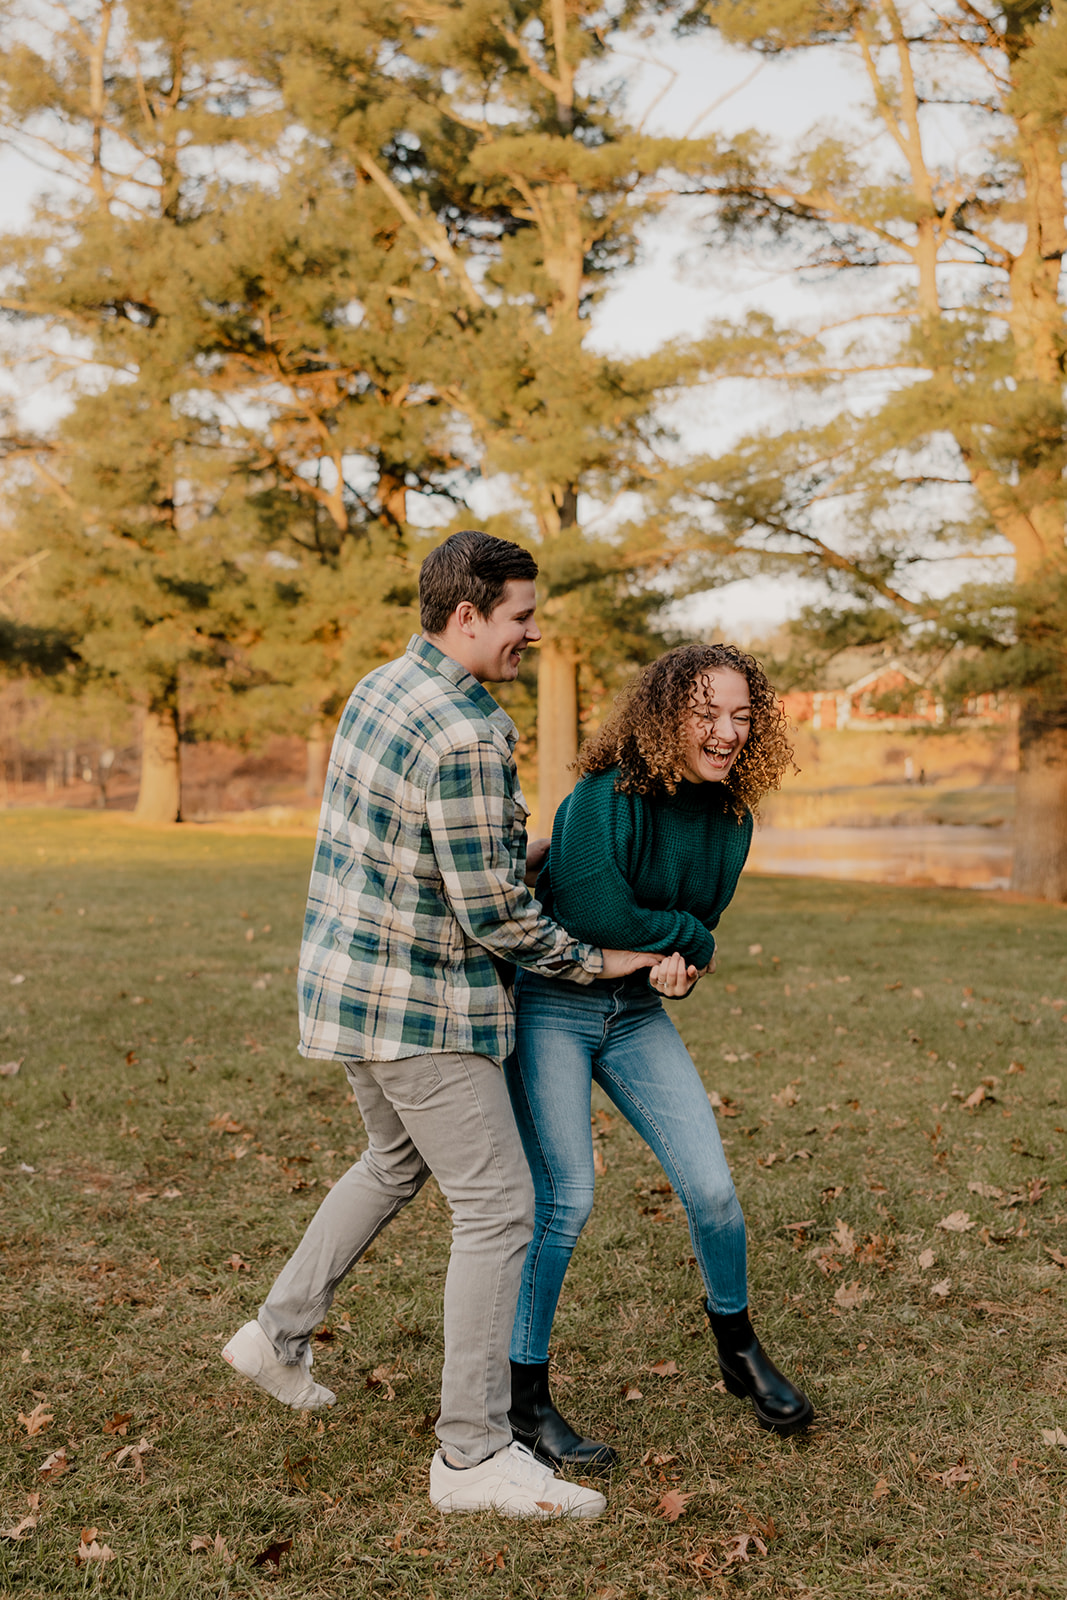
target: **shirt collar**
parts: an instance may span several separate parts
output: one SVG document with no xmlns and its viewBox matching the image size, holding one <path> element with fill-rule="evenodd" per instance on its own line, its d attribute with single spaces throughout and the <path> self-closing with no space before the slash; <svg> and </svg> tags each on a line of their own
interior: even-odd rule
<svg viewBox="0 0 1067 1600">
<path fill-rule="evenodd" d="M 458 661 L 444 653 L 420 634 L 413 634 L 406 648 L 406 653 L 414 657 L 430 670 L 445 678 L 470 699 L 484 716 L 503 734 L 510 748 L 517 742 L 518 732 L 513 721 L 484 686 Z"/>
</svg>

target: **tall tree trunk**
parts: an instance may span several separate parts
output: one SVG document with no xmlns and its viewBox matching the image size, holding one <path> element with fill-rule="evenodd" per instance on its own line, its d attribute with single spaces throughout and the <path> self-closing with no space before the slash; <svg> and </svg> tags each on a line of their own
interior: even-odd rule
<svg viewBox="0 0 1067 1600">
<path fill-rule="evenodd" d="M 1050 901 L 1067 901 L 1067 694 L 1052 698 L 1034 692 L 1022 698 L 1019 734 L 1019 769 L 1016 786 L 1015 845 L 1012 879 L 1013 890 Z"/>
<path fill-rule="evenodd" d="M 140 786 L 134 814 L 137 820 L 154 823 L 171 823 L 181 821 L 181 785 L 177 693 L 175 686 L 152 701 L 145 715 L 142 739 L 142 752 Z"/>
<path fill-rule="evenodd" d="M 305 794 L 317 803 L 321 802 L 324 787 L 328 752 L 328 746 L 323 726 L 317 722 L 311 729 L 306 740 L 306 763 Z"/>
<path fill-rule="evenodd" d="M 539 789 L 538 826 L 542 834 L 550 833 L 556 809 L 575 784 L 575 774 L 569 770 L 576 758 L 578 746 L 578 659 L 573 647 L 546 636 L 540 646 L 538 676 L 538 785 Z"/>
</svg>

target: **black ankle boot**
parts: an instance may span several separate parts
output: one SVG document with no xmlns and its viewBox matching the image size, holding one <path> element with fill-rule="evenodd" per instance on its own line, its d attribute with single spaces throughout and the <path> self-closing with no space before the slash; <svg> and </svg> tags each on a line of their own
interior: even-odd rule
<svg viewBox="0 0 1067 1600">
<path fill-rule="evenodd" d="M 552 1403 L 549 1387 L 549 1362 L 530 1364 L 511 1363 L 511 1403 L 509 1418 L 514 1438 L 526 1446 L 542 1461 L 554 1467 L 563 1467 L 587 1474 L 597 1474 L 609 1471 L 617 1464 L 618 1457 L 610 1447 L 579 1435 L 571 1428 Z"/>
<path fill-rule="evenodd" d="M 719 1364 L 725 1386 L 732 1395 L 752 1400 L 759 1427 L 785 1436 L 807 1426 L 813 1419 L 814 1409 L 808 1397 L 779 1371 L 764 1351 L 752 1327 L 747 1310 L 730 1314 L 717 1314 L 708 1309 L 707 1313 L 716 1339 Z"/>
</svg>

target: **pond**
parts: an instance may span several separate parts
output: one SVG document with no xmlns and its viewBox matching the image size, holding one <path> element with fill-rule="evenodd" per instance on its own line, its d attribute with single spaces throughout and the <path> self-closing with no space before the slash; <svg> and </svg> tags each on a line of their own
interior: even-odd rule
<svg viewBox="0 0 1067 1600">
<path fill-rule="evenodd" d="M 805 829 L 756 827 L 748 869 L 763 873 L 840 878 L 880 883 L 984 889 L 1009 888 L 1013 847 L 1011 827 L 925 825 L 856 827 L 833 826 Z"/>
</svg>

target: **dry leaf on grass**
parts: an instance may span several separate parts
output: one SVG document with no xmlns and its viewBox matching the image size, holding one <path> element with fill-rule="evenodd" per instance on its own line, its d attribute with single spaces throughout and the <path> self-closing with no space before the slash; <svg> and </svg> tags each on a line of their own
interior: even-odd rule
<svg viewBox="0 0 1067 1600">
<path fill-rule="evenodd" d="M 242 1270 L 246 1271 L 250 1271 L 249 1265 L 240 1254 L 235 1252 L 222 1263 L 225 1267 L 232 1271 L 237 1272 Z"/>
<path fill-rule="evenodd" d="M 838 1217 L 832 1231 L 832 1235 L 837 1249 L 847 1255 L 855 1255 L 857 1248 L 854 1232 L 850 1226 Z"/>
<path fill-rule="evenodd" d="M 99 1544 L 97 1540 L 97 1528 L 82 1528 L 80 1543 L 75 1558 L 75 1564 L 80 1566 L 89 1562 L 105 1562 L 115 1559 L 115 1552 L 108 1546 Z"/>
<path fill-rule="evenodd" d="M 643 1400 L 644 1396 L 636 1384 L 631 1383 L 623 1385 L 622 1396 L 625 1401 L 636 1401 Z"/>
<path fill-rule="evenodd" d="M 17 1075 L 23 1062 L 24 1058 L 0 1063 L 0 1077 L 5 1077 Z"/>
<path fill-rule="evenodd" d="M 873 1503 L 888 1496 L 890 1492 L 890 1486 L 888 1481 L 885 1477 L 881 1477 L 877 1481 L 874 1487 L 871 1498 Z"/>
<path fill-rule="evenodd" d="M 676 1490 L 670 1490 L 663 1494 L 657 1504 L 657 1509 L 661 1517 L 672 1523 L 677 1521 L 684 1512 L 688 1503 L 694 1496 L 694 1492 L 683 1492 Z"/>
<path fill-rule="evenodd" d="M 105 1423 L 102 1430 L 105 1435 L 118 1435 L 125 1438 L 129 1423 L 133 1418 L 133 1413 L 115 1413 L 110 1421 Z"/>
<path fill-rule="evenodd" d="M 276 1568 L 280 1568 L 282 1556 L 291 1550 L 293 1542 L 292 1536 L 288 1539 L 274 1542 L 252 1559 L 251 1566 L 256 1567 L 271 1564 Z"/>
<path fill-rule="evenodd" d="M 996 1199 L 1002 1199 L 1004 1195 L 1003 1189 L 980 1181 L 972 1180 L 967 1185 L 969 1192 L 977 1194 L 983 1198 Z"/>
<path fill-rule="evenodd" d="M 649 1369 L 652 1375 L 664 1377 L 678 1374 L 679 1370 L 675 1362 L 669 1359 L 665 1359 L 658 1362 Z"/>
<path fill-rule="evenodd" d="M 41 1402 L 27 1415 L 19 1411 L 17 1418 L 18 1423 L 25 1427 L 28 1436 L 32 1437 L 44 1431 L 54 1419 L 54 1415 L 46 1411 L 45 1402 Z"/>
<path fill-rule="evenodd" d="M 10 1528 L 0 1531 L 0 1538 L 9 1539 L 16 1541 L 21 1540 L 25 1534 L 37 1526 L 40 1516 L 40 1495 L 36 1493 L 31 1493 L 26 1496 L 29 1512 Z"/>
<path fill-rule="evenodd" d="M 49 1455 L 38 1469 L 38 1474 L 45 1479 L 52 1480 L 57 1478 L 67 1471 L 71 1464 L 68 1458 L 66 1448 L 61 1446 L 58 1450 Z"/>
<path fill-rule="evenodd" d="M 144 1484 L 146 1480 L 144 1465 L 144 1456 L 153 1450 L 153 1446 L 146 1438 L 142 1437 L 137 1445 L 128 1445 L 119 1450 L 114 1459 L 114 1465 L 117 1470 L 128 1460 L 140 1483 Z"/>
<path fill-rule="evenodd" d="M 1067 1433 L 1057 1426 L 1051 1429 L 1041 1429 L 1041 1435 L 1042 1441 L 1047 1444 L 1067 1448 Z"/>
<path fill-rule="evenodd" d="M 366 1380 L 366 1388 L 371 1389 L 382 1389 L 386 1400 L 392 1401 L 395 1397 L 395 1390 L 391 1380 L 400 1376 L 399 1367 L 392 1367 L 386 1364 L 381 1364 L 373 1370 Z"/>
<path fill-rule="evenodd" d="M 846 1310 L 854 1310 L 869 1297 L 869 1291 L 863 1288 L 858 1279 L 854 1280 L 849 1284 L 841 1284 L 835 1292 L 834 1297 L 836 1304 Z"/>
<path fill-rule="evenodd" d="M 194 1536 L 190 1543 L 190 1553 L 204 1552 L 215 1556 L 222 1560 L 226 1565 L 232 1564 L 233 1559 L 228 1550 L 225 1540 L 219 1531 L 213 1538 L 205 1536 Z"/>
<path fill-rule="evenodd" d="M 1056 1248 L 1049 1246 L 1044 1246 L 1046 1252 L 1057 1266 L 1062 1268 L 1067 1266 L 1067 1257 Z"/>
<path fill-rule="evenodd" d="M 980 1084 L 963 1100 L 962 1104 L 964 1109 L 976 1109 L 987 1097 L 987 1090 L 984 1084 Z"/>
<path fill-rule="evenodd" d="M 931 1248 L 927 1248 L 918 1256 L 918 1264 L 920 1268 L 925 1271 L 934 1266 L 936 1258 L 934 1252 Z"/>
<path fill-rule="evenodd" d="M 955 1487 L 969 1483 L 974 1479 L 975 1474 L 965 1465 L 965 1461 L 962 1457 L 957 1464 L 942 1473 L 933 1475 L 935 1481 L 946 1487 Z"/>
<path fill-rule="evenodd" d="M 796 1105 L 799 1099 L 799 1094 L 796 1087 L 797 1080 L 784 1086 L 780 1091 L 772 1093 L 771 1098 L 773 1103 L 781 1108 L 786 1109 Z"/>
<path fill-rule="evenodd" d="M 506 1545 L 502 1550 L 487 1553 L 478 1559 L 478 1565 L 483 1571 L 490 1575 L 499 1570 L 505 1570 L 505 1557 L 508 1549 Z"/>
<path fill-rule="evenodd" d="M 956 1210 L 949 1214 L 938 1222 L 937 1227 L 943 1231 L 960 1233 L 968 1231 L 976 1226 L 966 1211 Z"/>
<path fill-rule="evenodd" d="M 210 1129 L 227 1134 L 236 1134 L 242 1132 L 242 1125 L 238 1122 L 228 1113 L 218 1113 L 210 1119 L 208 1125 Z"/>
<path fill-rule="evenodd" d="M 767 1546 L 757 1535 L 750 1533 L 737 1533 L 725 1541 L 726 1555 L 724 1568 L 736 1563 L 746 1563 L 751 1560 L 748 1547 L 753 1546 L 758 1554 L 764 1557 L 767 1553 Z"/>
<path fill-rule="evenodd" d="M 933 1284 L 929 1291 L 930 1295 L 946 1299 L 951 1291 L 951 1281 L 948 1277 Z"/>
</svg>

